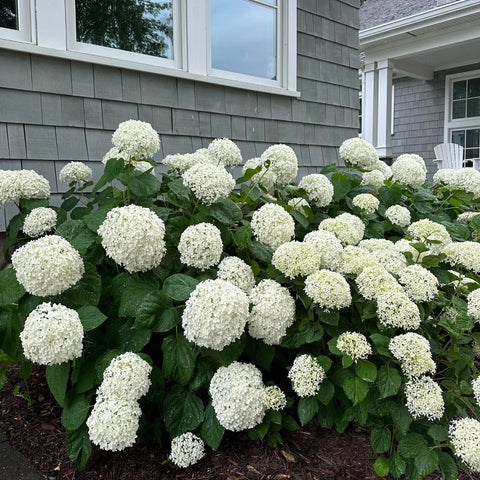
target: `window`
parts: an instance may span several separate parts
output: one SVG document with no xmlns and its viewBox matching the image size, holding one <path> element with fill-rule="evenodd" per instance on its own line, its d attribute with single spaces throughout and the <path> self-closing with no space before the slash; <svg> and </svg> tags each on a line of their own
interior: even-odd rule
<svg viewBox="0 0 480 480">
<path fill-rule="evenodd" d="M 30 9 L 30 0 L 0 0 L 0 37 L 5 39 L 30 42 L 32 37 L 31 32 Z"/>
<path fill-rule="evenodd" d="M 18 13 L 18 8 L 16 0 L 5 0 L 0 3 L 0 27 L 15 30 L 19 30 Z"/>
<path fill-rule="evenodd" d="M 451 142 L 458 144 L 464 147 L 464 166 L 469 167 L 473 166 L 473 161 L 470 159 L 480 158 L 480 127 L 475 129 L 469 129 L 453 130 L 451 133 Z"/>
</svg>

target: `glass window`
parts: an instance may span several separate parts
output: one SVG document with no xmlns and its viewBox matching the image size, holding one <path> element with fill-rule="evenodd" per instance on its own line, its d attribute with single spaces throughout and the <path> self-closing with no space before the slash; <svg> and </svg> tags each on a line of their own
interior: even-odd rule
<svg viewBox="0 0 480 480">
<path fill-rule="evenodd" d="M 148 0 L 76 0 L 75 4 L 76 22 L 76 37 L 79 42 L 107 47 L 169 59 L 173 59 L 173 11 L 172 2 Z"/>
<path fill-rule="evenodd" d="M 253 0 L 211 0 L 211 60 L 212 68 L 274 80 L 277 80 L 277 20 L 278 8 L 275 0 L 261 3 Z"/>
<path fill-rule="evenodd" d="M 5 28 L 15 30 L 19 30 L 18 13 L 18 9 L 17 0 L 0 0 L 0 28 Z"/>
<path fill-rule="evenodd" d="M 452 108 L 452 119 L 468 118 L 480 116 L 480 78 L 467 79 L 469 80 L 458 81 L 453 83 Z"/>
<path fill-rule="evenodd" d="M 480 158 L 480 129 L 477 128 L 473 129 L 466 129 L 456 130 L 452 131 L 451 138 L 452 143 L 458 144 L 464 147 L 464 166 L 472 166 L 472 162 L 468 159 Z"/>
</svg>

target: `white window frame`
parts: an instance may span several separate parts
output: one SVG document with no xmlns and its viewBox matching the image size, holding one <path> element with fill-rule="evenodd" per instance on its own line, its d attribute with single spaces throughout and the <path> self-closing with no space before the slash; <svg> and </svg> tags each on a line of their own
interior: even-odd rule
<svg viewBox="0 0 480 480">
<path fill-rule="evenodd" d="M 18 0 L 17 5 L 17 12 L 19 28 L 17 29 L 0 28 L 0 39 L 31 43 L 34 33 L 32 27 L 35 23 L 33 17 L 35 9 L 32 7 L 33 0 Z"/>
</svg>

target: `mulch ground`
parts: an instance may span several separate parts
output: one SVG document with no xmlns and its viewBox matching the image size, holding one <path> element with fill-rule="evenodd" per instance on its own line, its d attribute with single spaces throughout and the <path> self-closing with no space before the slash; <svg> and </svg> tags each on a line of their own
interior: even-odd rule
<svg viewBox="0 0 480 480">
<path fill-rule="evenodd" d="M 61 410 L 49 392 L 43 369 L 37 366 L 28 382 L 29 391 L 33 404 L 29 406 L 23 397 L 25 383 L 18 375 L 18 367 L 9 367 L 7 384 L 0 392 L 0 428 L 6 435 L 12 445 L 22 452 L 47 480 L 154 480 L 158 479 L 273 480 L 369 480 L 378 479 L 373 468 L 375 458 L 366 433 L 351 431 L 340 434 L 335 431 L 322 429 L 314 421 L 301 431 L 283 434 L 284 444 L 274 449 L 265 442 L 250 440 L 246 433 L 226 434 L 219 452 L 209 452 L 198 464 L 183 470 L 170 463 L 163 464 L 169 452 L 148 439 L 138 439 L 133 447 L 117 453 L 105 452 L 95 448 L 91 458 L 83 471 L 78 472 L 68 458 L 64 446 L 64 430 L 60 422 Z M 441 480 L 440 474 L 429 475 L 428 480 Z M 20 391 L 14 396 L 14 387 L 20 384 Z M 459 480 L 473 477 L 460 476 Z"/>
</svg>

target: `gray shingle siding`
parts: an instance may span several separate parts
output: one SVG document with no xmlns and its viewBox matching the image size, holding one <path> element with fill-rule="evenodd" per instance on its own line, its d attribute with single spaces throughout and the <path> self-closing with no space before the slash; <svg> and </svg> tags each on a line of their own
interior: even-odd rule
<svg viewBox="0 0 480 480">
<path fill-rule="evenodd" d="M 183 153 L 207 146 L 214 137 L 229 137 L 238 144 L 245 159 L 260 155 L 271 143 L 287 143 L 297 152 L 302 174 L 314 172 L 318 167 L 338 160 L 338 147 L 344 139 L 357 135 L 358 119 L 358 46 L 359 0 L 297 0 L 297 89 L 302 96 L 296 98 L 246 90 L 100 65 L 0 49 L 0 168 L 40 168 L 51 184 L 53 193 L 64 191 L 65 187 L 56 181 L 58 173 L 66 161 L 85 161 L 92 167 L 97 177 L 101 174 L 101 159 L 111 147 L 111 135 L 120 122 L 132 118 L 150 122 L 160 135 L 161 149 L 156 156 L 157 162 L 170 153 Z M 5 219 L 0 211 L 0 231 Z"/>
</svg>

